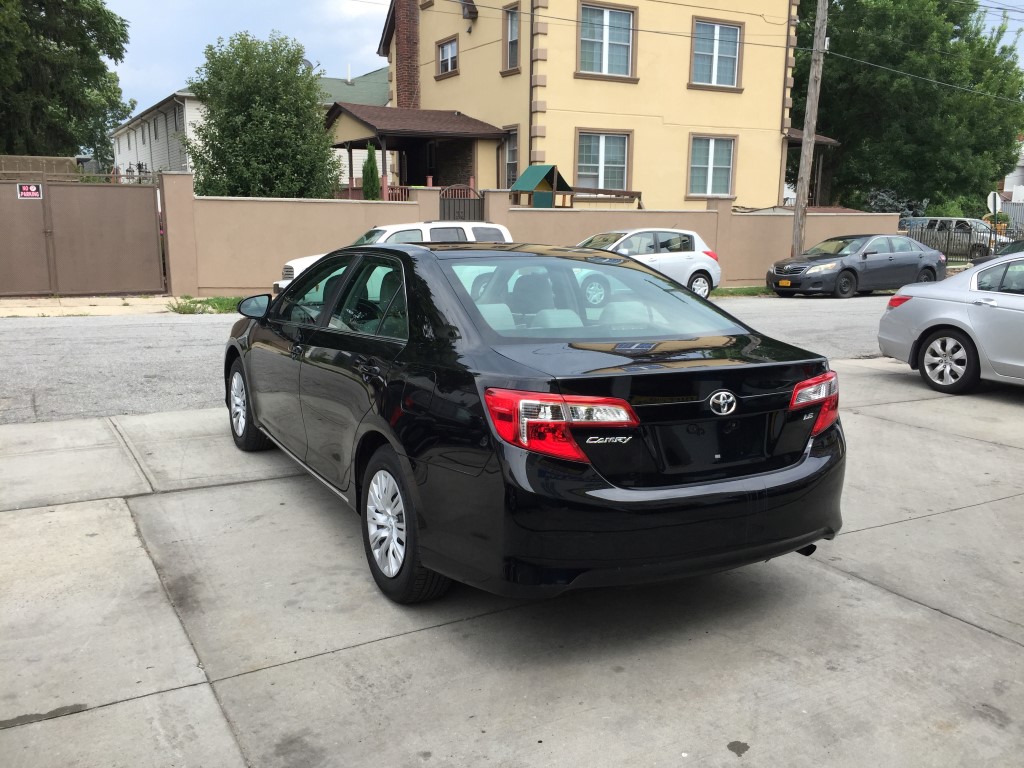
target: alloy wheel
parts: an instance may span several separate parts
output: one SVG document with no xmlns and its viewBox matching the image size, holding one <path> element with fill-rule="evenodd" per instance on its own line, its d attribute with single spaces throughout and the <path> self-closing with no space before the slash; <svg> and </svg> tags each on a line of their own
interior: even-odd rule
<svg viewBox="0 0 1024 768">
<path fill-rule="evenodd" d="M 707 298 L 711 291 L 711 285 L 707 278 L 699 276 L 692 280 L 690 287 L 691 291 L 702 298 Z"/>
<path fill-rule="evenodd" d="M 234 371 L 231 380 L 230 403 L 230 413 L 232 428 L 237 436 L 242 437 L 245 431 L 246 424 L 247 402 L 244 379 L 240 371 Z"/>
<path fill-rule="evenodd" d="M 585 286 L 585 294 L 587 302 L 594 306 L 599 306 L 605 302 L 605 287 L 599 280 L 592 280 Z"/>
<path fill-rule="evenodd" d="M 399 487 L 394 477 L 384 468 L 374 474 L 367 493 L 366 510 L 366 523 L 369 536 L 369 544 L 375 561 L 382 574 L 390 578 L 396 577 L 400 571 L 404 562 L 406 553 L 406 529 L 405 508 Z"/>
<path fill-rule="evenodd" d="M 929 378 L 943 386 L 949 386 L 957 383 L 966 374 L 968 363 L 968 352 L 961 343 L 955 339 L 943 336 L 935 339 L 927 348 L 923 357 L 923 363 Z"/>
</svg>

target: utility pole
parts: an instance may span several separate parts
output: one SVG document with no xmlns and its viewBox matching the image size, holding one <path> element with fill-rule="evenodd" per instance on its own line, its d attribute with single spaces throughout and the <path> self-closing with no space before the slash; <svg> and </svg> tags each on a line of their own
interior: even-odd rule
<svg viewBox="0 0 1024 768">
<path fill-rule="evenodd" d="M 809 195 L 810 177 L 815 146 L 814 142 L 816 127 L 819 95 L 826 42 L 827 19 L 829 0 L 818 0 L 815 24 L 812 57 L 808 86 L 803 134 L 794 208 L 793 238 L 791 252 L 791 256 L 798 256 L 802 251 L 804 235 L 807 202 Z"/>
</svg>

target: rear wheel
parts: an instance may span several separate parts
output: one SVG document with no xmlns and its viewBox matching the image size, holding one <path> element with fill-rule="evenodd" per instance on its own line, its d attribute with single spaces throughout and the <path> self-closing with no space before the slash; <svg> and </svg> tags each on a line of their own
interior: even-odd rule
<svg viewBox="0 0 1024 768">
<path fill-rule="evenodd" d="M 853 272 L 847 271 L 843 271 L 837 277 L 833 295 L 838 298 L 851 298 L 857 291 L 857 277 Z"/>
<path fill-rule="evenodd" d="M 976 386 L 980 378 L 980 370 L 977 352 L 971 340 L 963 332 L 953 329 L 944 329 L 933 333 L 927 337 L 921 345 L 918 357 L 918 367 L 921 377 L 928 386 L 937 391 L 949 394 L 960 394 L 968 392 Z"/>
<path fill-rule="evenodd" d="M 698 271 L 692 275 L 687 286 L 690 291 L 703 298 L 707 298 L 712 290 L 712 282 L 710 276 L 704 272 Z"/>
<path fill-rule="evenodd" d="M 258 428 L 253 421 L 251 404 L 241 359 L 237 358 L 231 366 L 227 382 L 227 396 L 232 437 L 237 447 L 244 451 L 254 451 L 265 450 L 271 446 L 269 439 Z"/>
<path fill-rule="evenodd" d="M 919 272 L 916 278 L 916 282 L 920 283 L 925 282 L 931 282 L 935 281 L 935 273 L 931 269 L 927 268 L 922 268 Z"/>
<path fill-rule="evenodd" d="M 382 446 L 372 455 L 364 474 L 361 492 L 362 530 L 365 554 L 373 578 L 380 590 L 393 601 L 405 604 L 425 601 L 444 595 L 451 583 L 448 578 L 422 567 L 419 556 L 417 515 L 410 495 L 407 491 L 398 457 L 390 446 Z"/>
</svg>

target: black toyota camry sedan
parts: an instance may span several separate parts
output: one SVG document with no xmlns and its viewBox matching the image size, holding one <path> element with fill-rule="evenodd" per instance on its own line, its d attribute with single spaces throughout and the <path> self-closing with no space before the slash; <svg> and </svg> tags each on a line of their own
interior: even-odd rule
<svg viewBox="0 0 1024 768">
<path fill-rule="evenodd" d="M 440 596 L 453 579 L 505 596 L 549 596 L 574 588 L 643 583 L 723 570 L 797 551 L 808 554 L 819 539 L 832 539 L 839 530 L 846 446 L 838 415 L 838 383 L 825 358 L 762 335 L 669 279 L 633 260 L 587 249 L 523 245 L 360 246 L 337 250 L 308 269 L 275 299 L 260 295 L 243 301 L 225 353 L 224 376 L 232 437 L 243 451 L 276 445 L 360 514 L 365 554 L 374 580 L 387 597 L 404 604 Z M 610 300 L 598 308 L 587 302 L 582 285 L 596 273 L 611 287 Z"/>
</svg>

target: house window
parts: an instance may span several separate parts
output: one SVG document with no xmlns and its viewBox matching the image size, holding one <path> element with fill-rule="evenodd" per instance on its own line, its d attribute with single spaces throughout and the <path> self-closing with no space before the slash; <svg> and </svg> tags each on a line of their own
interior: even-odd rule
<svg viewBox="0 0 1024 768">
<path fill-rule="evenodd" d="M 738 87 L 739 58 L 741 27 L 710 22 L 697 21 L 694 25 L 693 44 L 693 58 L 691 72 L 691 80 L 693 84 L 727 87 Z"/>
<path fill-rule="evenodd" d="M 505 143 L 505 187 L 510 189 L 518 177 L 518 130 L 511 130 L 506 134 Z"/>
<path fill-rule="evenodd" d="M 442 41 L 437 44 L 437 73 L 436 77 L 443 77 L 458 74 L 458 41 L 457 36 L 449 39 Z"/>
<path fill-rule="evenodd" d="M 691 144 L 689 194 L 699 196 L 728 196 L 732 194 L 732 182 L 734 161 L 735 139 L 719 137 L 694 137 Z"/>
<path fill-rule="evenodd" d="M 585 5 L 581 9 L 580 38 L 580 72 L 585 73 L 619 76 L 628 76 L 632 75 L 633 41 L 633 12 Z"/>
<path fill-rule="evenodd" d="M 130 132 L 126 134 L 127 138 L 127 149 L 131 151 L 131 134 Z"/>
<path fill-rule="evenodd" d="M 158 121 L 164 115 L 158 114 L 156 118 L 154 119 L 153 124 L 153 136 L 154 140 L 159 139 L 159 126 Z"/>
<path fill-rule="evenodd" d="M 176 131 L 180 130 L 179 125 L 179 111 L 182 113 L 181 122 L 184 122 L 183 107 L 176 107 L 174 113 L 174 130 Z"/>
<path fill-rule="evenodd" d="M 117 137 L 117 152 L 120 153 L 121 151 L 121 137 Z"/>
<path fill-rule="evenodd" d="M 582 187 L 626 190 L 628 135 L 619 134 L 579 133 L 578 140 L 576 185 Z"/>
<path fill-rule="evenodd" d="M 518 4 L 504 9 L 504 71 L 519 69 L 519 38 L 520 13 Z"/>
<path fill-rule="evenodd" d="M 142 141 L 142 145 L 146 145 L 147 139 L 147 126 L 144 122 L 140 129 L 140 133 Z"/>
</svg>

